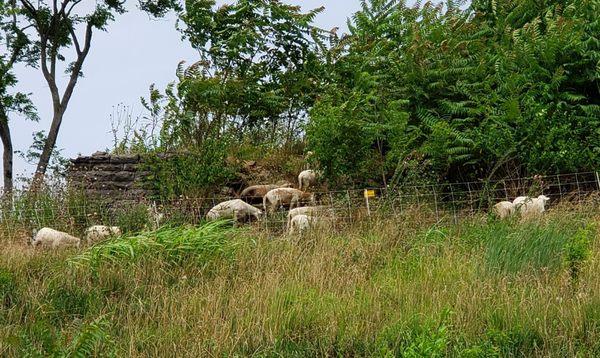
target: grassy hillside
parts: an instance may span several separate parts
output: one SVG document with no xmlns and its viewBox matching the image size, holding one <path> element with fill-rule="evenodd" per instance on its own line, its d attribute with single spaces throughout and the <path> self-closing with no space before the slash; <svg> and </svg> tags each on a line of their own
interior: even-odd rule
<svg viewBox="0 0 600 358">
<path fill-rule="evenodd" d="M 92 248 L 59 253 L 34 251 L 14 242 L 0 241 L 0 356 L 44 355 L 71 356 L 84 353 L 102 356 L 220 356 L 242 355 L 269 356 L 455 356 L 474 357 L 535 355 L 539 356 L 600 355 L 600 245 L 592 206 L 573 208 L 557 208 L 537 222 L 496 221 L 480 215 L 456 225 L 435 224 L 435 219 L 416 210 L 401 217 L 360 222 L 340 230 L 324 229 L 301 238 L 268 238 L 258 227 L 235 230 L 221 224 L 170 228 L 107 242 Z"/>
</svg>

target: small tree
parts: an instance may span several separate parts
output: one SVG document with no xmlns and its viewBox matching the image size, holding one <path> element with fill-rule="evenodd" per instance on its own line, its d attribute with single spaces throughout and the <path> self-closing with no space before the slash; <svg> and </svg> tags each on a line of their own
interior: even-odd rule
<svg viewBox="0 0 600 358">
<path fill-rule="evenodd" d="M 38 51 L 39 68 L 48 85 L 52 100 L 53 110 L 51 125 L 42 151 L 37 166 L 32 188 L 38 187 L 46 172 L 56 142 L 63 118 L 78 80 L 82 75 L 82 68 L 91 48 L 93 33 L 99 30 L 106 31 L 108 23 L 114 19 L 116 15 L 123 14 L 126 10 L 126 1 L 104 0 L 93 3 L 82 0 L 57 0 L 32 2 L 28 0 L 16 0 L 20 4 L 14 13 L 15 23 L 25 29 L 23 33 L 30 41 L 34 43 Z M 161 16 L 171 9 L 175 9 L 179 7 L 175 0 L 140 0 L 138 4 L 140 9 L 147 12 L 153 16 Z M 56 76 L 59 64 L 67 61 L 65 71 L 68 76 L 67 84 L 61 92 Z M 70 61 L 66 53 L 68 49 L 74 50 Z"/>
<path fill-rule="evenodd" d="M 16 112 L 32 120 L 38 120 L 35 110 L 27 95 L 19 92 L 11 93 L 10 89 L 18 82 L 12 71 L 15 64 L 20 62 L 25 64 L 34 65 L 35 48 L 29 41 L 24 32 L 26 28 L 18 25 L 14 2 L 8 3 L 0 0 L 0 40 L 4 50 L 0 55 L 0 136 L 3 146 L 3 193 L 9 196 L 13 189 L 13 152 L 12 138 L 9 123 L 9 115 Z"/>
<path fill-rule="evenodd" d="M 180 65 L 178 69 L 179 82 L 176 88 L 170 87 L 162 100 L 167 101 L 163 132 L 166 146 L 192 143 L 199 146 L 207 139 L 217 138 L 228 131 L 238 136 L 249 135 L 257 141 L 267 141 L 274 144 L 286 144 L 299 135 L 308 108 L 312 106 L 322 73 L 313 35 L 320 35 L 320 31 L 313 26 L 314 18 L 324 9 L 320 8 L 302 14 L 300 7 L 285 4 L 278 0 L 238 0 L 216 8 L 214 0 L 186 2 L 186 9 L 181 15 L 181 31 L 200 54 L 200 61 L 187 68 Z"/>
</svg>

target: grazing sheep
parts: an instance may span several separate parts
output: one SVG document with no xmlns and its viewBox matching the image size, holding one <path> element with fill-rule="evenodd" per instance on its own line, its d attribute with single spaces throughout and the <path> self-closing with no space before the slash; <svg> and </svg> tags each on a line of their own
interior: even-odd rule
<svg viewBox="0 0 600 358">
<path fill-rule="evenodd" d="M 54 249 L 62 247 L 75 247 L 79 248 L 81 240 L 69 234 L 62 232 L 49 228 L 42 228 L 42 229 L 34 233 L 32 244 L 35 248 L 41 245 L 43 247 L 55 248 Z"/>
<path fill-rule="evenodd" d="M 314 219 L 306 215 L 297 215 L 292 218 L 290 224 L 289 229 L 289 233 L 292 235 L 297 234 L 301 234 L 306 231 L 310 229 L 311 225 L 311 221 L 315 220 Z"/>
<path fill-rule="evenodd" d="M 253 218 L 259 220 L 262 214 L 261 210 L 254 207 L 240 199 L 235 199 L 229 201 L 223 202 L 212 208 L 206 215 L 207 220 L 229 219 L 233 219 L 236 225 L 249 220 Z"/>
<path fill-rule="evenodd" d="M 308 190 L 309 187 L 314 185 L 316 184 L 317 174 L 314 170 L 304 170 L 299 174 L 298 178 L 299 186 L 299 190 L 304 191 Z"/>
<path fill-rule="evenodd" d="M 266 213 L 271 213 L 282 207 L 289 207 L 290 210 L 304 203 L 314 203 L 314 194 L 301 191 L 301 190 L 290 188 L 279 188 L 270 191 L 263 197 L 263 206 Z"/>
<path fill-rule="evenodd" d="M 295 208 L 289 211 L 287 216 L 287 220 L 288 228 L 290 227 L 291 221 L 294 217 L 300 215 L 315 216 L 322 212 L 326 210 L 326 207 L 322 206 L 304 206 L 306 207 L 301 207 Z"/>
<path fill-rule="evenodd" d="M 514 206 L 521 205 L 525 202 L 530 200 L 533 199 L 527 196 L 520 196 L 516 198 L 515 198 L 513 202 Z"/>
<path fill-rule="evenodd" d="M 122 234 L 120 227 L 112 226 L 112 227 L 101 225 L 96 225 L 90 227 L 86 230 L 84 235 L 85 239 L 88 243 L 92 243 L 102 241 L 112 237 L 121 236 Z"/>
<path fill-rule="evenodd" d="M 540 215 L 546 211 L 545 206 L 547 202 L 551 199 L 545 195 L 541 195 L 536 198 L 529 198 L 522 203 L 517 209 L 518 209 L 522 217 L 530 217 Z"/>
<path fill-rule="evenodd" d="M 512 215 L 515 211 L 515 204 L 509 201 L 503 201 L 494 205 L 493 210 L 497 217 L 501 219 L 504 219 Z"/>
<path fill-rule="evenodd" d="M 241 199 L 249 203 L 255 204 L 262 203 L 265 195 L 270 191 L 279 188 L 289 188 L 293 186 L 289 183 L 284 183 L 280 185 L 275 184 L 261 185 L 256 185 L 250 186 L 242 191 L 240 195 Z"/>
</svg>

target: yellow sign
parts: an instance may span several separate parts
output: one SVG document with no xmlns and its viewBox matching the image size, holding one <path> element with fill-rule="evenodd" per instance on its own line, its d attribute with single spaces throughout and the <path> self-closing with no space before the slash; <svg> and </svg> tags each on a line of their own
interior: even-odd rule
<svg viewBox="0 0 600 358">
<path fill-rule="evenodd" d="M 365 189 L 364 194 L 365 198 L 372 198 L 376 197 L 375 190 L 371 190 Z"/>
</svg>

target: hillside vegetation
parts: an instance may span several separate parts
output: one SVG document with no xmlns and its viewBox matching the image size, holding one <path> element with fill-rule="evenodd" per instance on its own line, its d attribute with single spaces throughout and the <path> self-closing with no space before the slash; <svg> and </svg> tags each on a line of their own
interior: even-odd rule
<svg viewBox="0 0 600 358">
<path fill-rule="evenodd" d="M 63 252 L 36 251 L 3 240 L 0 261 L 0 355 L 21 356 L 171 356 L 175 350 L 180 356 L 221 356 L 242 355 L 265 356 L 452 356 L 475 357 L 506 356 L 592 356 L 600 354 L 600 297 L 600 253 L 595 206 L 559 207 L 537 222 L 497 221 L 480 215 L 464 220 L 458 225 L 443 224 L 415 209 L 392 219 L 374 219 L 331 230 L 312 231 L 303 237 L 267 237 L 258 227 L 235 230 L 223 223 L 162 229 L 110 241 L 81 251 Z"/>
<path fill-rule="evenodd" d="M 160 133 L 143 131 L 116 146 L 117 151 L 186 151 L 199 154 L 178 167 L 183 179 L 176 186 L 169 180 L 172 166 L 157 164 L 159 187 L 170 189 L 164 195 L 184 195 L 195 190 L 227 182 L 233 158 L 239 160 L 260 160 L 284 177 L 297 170 L 298 157 L 311 150 L 310 166 L 321 169 L 331 188 L 396 185 L 407 181 L 446 182 L 512 178 L 596 170 L 600 163 L 600 33 L 599 0 L 483 0 L 410 3 L 398 0 L 361 0 L 361 10 L 350 17 L 347 32 L 315 28 L 314 19 L 323 9 L 302 13 L 300 8 L 275 1 L 239 0 L 221 8 L 212 1 L 190 1 L 181 15 L 181 32 L 202 57 L 196 64 L 179 64 L 178 79 L 163 92 L 153 86 L 145 105 Z"/>
<path fill-rule="evenodd" d="M 42 186 L 26 194 L 7 193 L 0 207 L 0 356 L 70 357 L 105 356 L 258 356 L 423 357 L 600 356 L 600 248 L 597 192 L 600 182 L 600 0 L 491 0 L 419 2 L 412 7 L 402 0 L 360 0 L 361 9 L 348 20 L 348 33 L 316 28 L 313 22 L 322 9 L 306 11 L 277 0 L 237 0 L 219 8 L 214 0 L 189 0 L 178 6 L 178 29 L 199 55 L 197 63 L 178 65 L 176 81 L 163 90 L 151 85 L 144 117 L 134 122 L 130 113 L 116 119 L 114 153 L 144 153 L 148 185 L 157 191 L 153 203 L 127 203 L 117 208 L 79 195 L 58 181 L 57 188 Z M 208 209 L 247 185 L 292 181 L 307 167 L 319 175 L 319 183 L 311 188 L 320 204 L 329 206 L 330 226 L 309 222 L 302 237 L 284 233 L 284 211 L 236 229 L 228 222 L 203 222 Z M 49 226 L 78 236 L 91 224 L 118 225 L 126 235 L 73 250 L 33 250 L 29 230 Z M 500 200 L 541 193 L 552 197 L 549 210 L 528 221 L 514 216 L 502 221 L 484 212 Z M 363 196 L 366 187 L 377 188 L 376 209 Z M 104 23 L 112 16 L 97 5 L 102 17 L 85 20 Z M 153 6 L 180 4 L 162 0 Z"/>
</svg>

